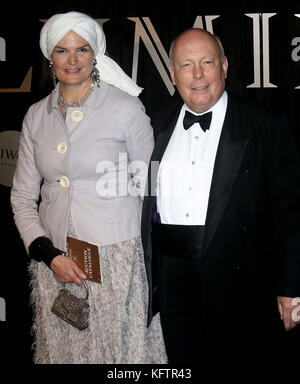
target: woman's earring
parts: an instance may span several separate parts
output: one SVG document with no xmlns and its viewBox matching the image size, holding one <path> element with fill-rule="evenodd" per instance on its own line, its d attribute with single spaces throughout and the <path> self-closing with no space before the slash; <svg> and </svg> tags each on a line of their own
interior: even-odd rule
<svg viewBox="0 0 300 384">
<path fill-rule="evenodd" d="M 94 58 L 92 62 L 92 69 L 91 76 L 96 82 L 98 89 L 100 86 L 100 75 L 98 70 L 96 66 L 97 64 L 97 62 L 95 58 Z"/>
<path fill-rule="evenodd" d="M 54 86 L 54 90 L 56 91 L 57 90 L 56 88 L 57 84 L 57 80 L 54 69 L 53 62 L 51 61 L 50 60 L 49 65 L 51 78 Z"/>
</svg>

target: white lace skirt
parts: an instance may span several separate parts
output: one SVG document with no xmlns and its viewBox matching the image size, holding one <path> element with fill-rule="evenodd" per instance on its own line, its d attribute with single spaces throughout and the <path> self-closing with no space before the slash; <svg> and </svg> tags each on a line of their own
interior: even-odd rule
<svg viewBox="0 0 300 384">
<path fill-rule="evenodd" d="M 60 319 L 50 311 L 55 298 L 62 286 L 56 279 L 53 273 L 43 262 L 39 263 L 32 261 L 29 269 L 31 274 L 31 297 L 34 313 L 33 325 L 34 343 L 34 360 L 36 364 L 135 364 L 162 364 L 167 362 L 160 323 L 159 315 L 154 316 L 150 328 L 146 328 L 148 291 L 148 287 L 140 238 L 138 238 L 101 248 L 103 284 L 88 282 L 90 292 L 89 297 L 90 313 L 88 329 L 80 331 Z M 72 292 L 80 297 L 85 295 L 85 289 L 72 283 L 65 286 Z"/>
</svg>

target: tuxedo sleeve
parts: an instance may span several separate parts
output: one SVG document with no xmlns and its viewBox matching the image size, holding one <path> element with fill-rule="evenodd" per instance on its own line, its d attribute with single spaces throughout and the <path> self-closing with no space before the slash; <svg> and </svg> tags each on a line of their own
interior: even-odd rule
<svg viewBox="0 0 300 384">
<path fill-rule="evenodd" d="M 271 132 L 268 138 L 270 151 L 268 155 L 268 183 L 274 214 L 278 237 L 280 245 L 280 258 L 278 268 L 278 296 L 295 297 L 300 296 L 300 163 L 299 152 L 291 130 L 285 117 L 274 119 L 270 128 Z"/>
</svg>

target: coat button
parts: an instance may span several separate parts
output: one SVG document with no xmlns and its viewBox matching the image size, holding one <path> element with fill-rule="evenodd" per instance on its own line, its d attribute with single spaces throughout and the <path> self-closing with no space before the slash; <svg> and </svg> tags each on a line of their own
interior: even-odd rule
<svg viewBox="0 0 300 384">
<path fill-rule="evenodd" d="M 65 153 L 67 149 L 67 144 L 63 142 L 62 142 L 58 144 L 57 147 L 57 152 L 61 154 Z"/>
<path fill-rule="evenodd" d="M 62 176 L 59 181 L 61 186 L 64 188 L 69 188 L 70 184 L 70 182 L 67 176 Z"/>
<path fill-rule="evenodd" d="M 71 116 L 72 120 L 76 122 L 80 122 L 83 118 L 83 114 L 82 111 L 78 110 L 74 110 L 71 114 Z"/>
</svg>

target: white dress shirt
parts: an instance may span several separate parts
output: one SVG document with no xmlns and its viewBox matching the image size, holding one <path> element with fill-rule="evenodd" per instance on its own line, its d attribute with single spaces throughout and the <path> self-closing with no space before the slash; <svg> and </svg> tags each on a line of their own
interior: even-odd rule
<svg viewBox="0 0 300 384">
<path fill-rule="evenodd" d="M 194 114 L 184 103 L 175 128 L 162 159 L 159 167 L 157 179 L 157 208 L 160 215 L 161 223 L 167 224 L 190 225 L 205 225 L 210 190 L 216 154 L 227 107 L 228 96 L 226 90 L 215 105 L 205 113 L 212 111 L 212 118 L 210 128 L 204 133 L 199 124 L 195 123 L 186 131 L 183 126 L 183 121 L 186 109 Z"/>
</svg>

